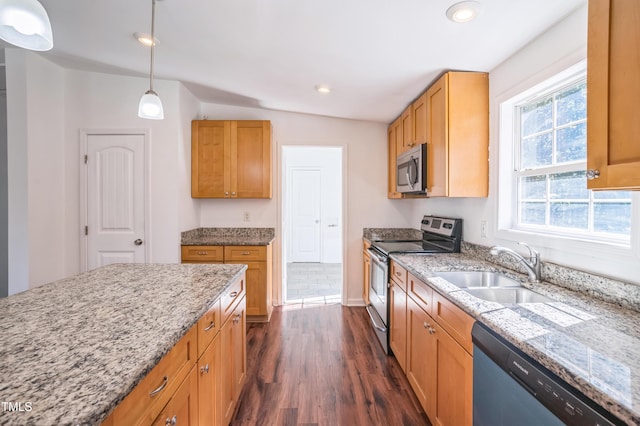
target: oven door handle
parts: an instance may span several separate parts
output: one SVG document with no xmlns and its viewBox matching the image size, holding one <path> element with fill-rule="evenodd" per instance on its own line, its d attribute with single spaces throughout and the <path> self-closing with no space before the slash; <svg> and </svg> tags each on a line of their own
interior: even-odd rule
<svg viewBox="0 0 640 426">
<path fill-rule="evenodd" d="M 373 307 L 370 304 L 365 306 L 368 314 L 375 329 L 376 329 L 381 332 L 385 333 L 387 332 L 387 328 L 383 325 L 379 325 L 379 321 L 380 321 L 377 314 L 372 312 Z"/>
<path fill-rule="evenodd" d="M 367 249 L 367 250 L 371 256 L 375 258 L 380 263 L 386 266 L 387 260 L 386 258 L 381 256 L 377 251 L 370 248 Z"/>
</svg>

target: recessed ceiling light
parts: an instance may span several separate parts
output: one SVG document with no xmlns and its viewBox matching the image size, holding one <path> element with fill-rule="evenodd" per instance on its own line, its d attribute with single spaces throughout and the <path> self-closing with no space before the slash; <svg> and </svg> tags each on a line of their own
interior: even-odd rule
<svg viewBox="0 0 640 426">
<path fill-rule="evenodd" d="M 156 45 L 160 42 L 159 41 L 157 37 L 155 39 L 155 43 L 152 42 L 152 38 L 149 34 L 137 32 L 136 31 L 133 35 L 140 43 L 148 47 L 149 47 L 153 44 Z"/>
<path fill-rule="evenodd" d="M 465 1 L 454 4 L 450 7 L 446 12 L 447 17 L 452 21 L 458 23 L 466 23 L 471 21 L 477 17 L 481 7 L 480 3 L 473 1 Z"/>
<path fill-rule="evenodd" d="M 319 93 L 327 94 L 331 92 L 331 90 L 328 86 L 324 85 L 316 85 L 315 88 Z"/>
</svg>

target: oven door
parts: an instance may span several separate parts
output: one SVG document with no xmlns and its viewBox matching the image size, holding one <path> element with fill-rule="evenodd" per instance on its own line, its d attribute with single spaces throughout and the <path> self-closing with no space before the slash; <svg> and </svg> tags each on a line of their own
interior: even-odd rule
<svg viewBox="0 0 640 426">
<path fill-rule="evenodd" d="M 371 321 L 385 353 L 388 353 L 388 306 L 387 302 L 388 290 L 388 258 L 374 249 L 368 249 L 371 256 L 371 265 L 369 287 L 369 294 L 370 304 L 367 308 Z"/>
</svg>

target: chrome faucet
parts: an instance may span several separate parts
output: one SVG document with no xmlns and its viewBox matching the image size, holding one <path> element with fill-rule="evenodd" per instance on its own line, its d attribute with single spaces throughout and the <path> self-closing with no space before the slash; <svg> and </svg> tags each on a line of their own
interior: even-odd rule
<svg viewBox="0 0 640 426">
<path fill-rule="evenodd" d="M 525 267 L 531 280 L 535 282 L 540 282 L 542 279 L 540 257 L 539 252 L 523 242 L 517 243 L 526 247 L 529 251 L 529 258 L 527 259 L 516 251 L 505 247 L 497 246 L 491 247 L 489 253 L 492 255 L 496 256 L 502 253 L 508 254 L 520 261 Z"/>
</svg>

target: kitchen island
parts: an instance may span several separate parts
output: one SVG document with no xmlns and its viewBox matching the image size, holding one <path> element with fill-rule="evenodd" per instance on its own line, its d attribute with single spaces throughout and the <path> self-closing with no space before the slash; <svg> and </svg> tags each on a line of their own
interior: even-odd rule
<svg viewBox="0 0 640 426">
<path fill-rule="evenodd" d="M 244 274 L 247 265 L 116 264 L 104 267 L 20 293 L 0 300 L 0 329 L 3 337 L 0 352 L 0 400 L 4 403 L 0 413 L 0 424 L 33 425 L 100 424 L 207 311 L 229 286 Z"/>
</svg>

